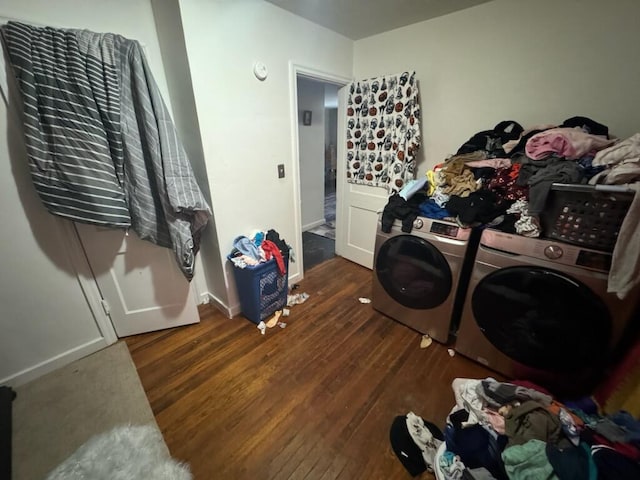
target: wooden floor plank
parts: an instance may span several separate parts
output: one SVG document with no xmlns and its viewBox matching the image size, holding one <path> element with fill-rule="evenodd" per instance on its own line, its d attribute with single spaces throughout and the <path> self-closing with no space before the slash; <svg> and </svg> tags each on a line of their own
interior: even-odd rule
<svg viewBox="0 0 640 480">
<path fill-rule="evenodd" d="M 305 303 L 291 307 L 291 316 L 282 318 L 288 327 L 269 329 L 264 336 L 242 316 L 230 320 L 212 307 L 202 308 L 200 324 L 131 337 L 126 340 L 155 415 L 172 455 L 189 463 L 196 479 L 400 479 L 410 478 L 389 446 L 389 429 L 394 417 L 412 411 L 441 426 L 454 403 L 450 383 L 456 377 L 482 378 L 494 375 L 489 370 L 460 356 L 450 357 L 445 346 L 435 343 L 427 349 L 419 349 L 420 334 L 360 303 L 358 297 L 371 297 L 371 271 L 338 257 L 312 268 L 293 293 L 306 292 L 311 296 Z M 421 478 L 434 478 L 426 472 Z"/>
</svg>

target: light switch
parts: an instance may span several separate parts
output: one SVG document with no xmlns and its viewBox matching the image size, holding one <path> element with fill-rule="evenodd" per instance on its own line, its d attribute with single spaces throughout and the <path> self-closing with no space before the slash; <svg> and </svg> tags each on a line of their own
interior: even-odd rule
<svg viewBox="0 0 640 480">
<path fill-rule="evenodd" d="M 277 169 L 278 167 L 278 178 L 284 178 L 285 176 L 285 168 L 284 164 L 278 164 Z"/>
</svg>

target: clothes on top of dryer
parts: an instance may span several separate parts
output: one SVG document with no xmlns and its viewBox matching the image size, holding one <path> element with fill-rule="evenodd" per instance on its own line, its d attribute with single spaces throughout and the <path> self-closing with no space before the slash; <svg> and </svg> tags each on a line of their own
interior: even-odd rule
<svg viewBox="0 0 640 480">
<path fill-rule="evenodd" d="M 537 134 L 549 129 L 558 127 L 556 125 L 546 124 L 544 125 L 538 125 L 530 127 L 523 131 L 519 139 L 510 142 L 506 145 L 505 152 L 507 156 L 511 158 L 517 155 L 520 155 L 525 153 L 526 144 L 530 138 Z"/>
<path fill-rule="evenodd" d="M 577 163 L 581 170 L 584 178 L 590 183 L 593 178 L 601 172 L 607 168 L 604 166 L 598 165 L 594 165 L 593 162 L 595 155 L 588 154 L 581 158 Z"/>
<path fill-rule="evenodd" d="M 406 183 L 404 187 L 400 190 L 399 195 L 406 200 L 408 200 L 416 193 L 424 189 L 427 182 L 427 177 L 420 179 L 413 179 Z"/>
<path fill-rule="evenodd" d="M 640 133 L 636 133 L 630 137 L 596 153 L 593 163 L 597 165 L 609 166 L 618 164 L 629 159 L 640 157 Z"/>
<path fill-rule="evenodd" d="M 461 155 L 448 158 L 441 166 L 437 167 L 435 177 L 437 186 L 444 193 L 450 195 L 457 195 L 463 197 L 467 196 L 480 188 L 481 182 L 477 181 L 470 168 L 465 165 L 469 161 L 482 160 L 486 155 L 482 152 L 475 152 L 478 154 Z"/>
<path fill-rule="evenodd" d="M 628 186 L 636 191 L 628 211 L 621 225 L 613 252 L 611 266 L 608 277 L 607 291 L 610 293 L 615 293 L 619 299 L 625 299 L 628 295 L 640 282 L 640 242 L 637 237 L 640 236 L 640 182 Z"/>
<path fill-rule="evenodd" d="M 553 157 L 549 157 L 545 167 L 538 170 L 530 176 L 527 182 L 529 186 L 529 212 L 536 215 L 540 214 L 544 209 L 550 188 L 553 183 L 581 183 L 584 174 L 576 162 L 569 162 Z"/>
<path fill-rule="evenodd" d="M 509 207 L 506 212 L 508 214 L 514 214 L 517 216 L 517 220 L 515 221 L 514 226 L 516 233 L 528 237 L 539 237 L 541 232 L 540 222 L 538 218 L 529 214 L 529 202 L 523 199 L 518 200 Z"/>
<path fill-rule="evenodd" d="M 497 217 L 504 214 L 510 203 L 503 202 L 493 191 L 486 189 L 473 192 L 466 197 L 452 195 L 445 207 L 456 219 L 460 225 L 468 227 L 491 223 Z"/>
<path fill-rule="evenodd" d="M 597 174 L 589 180 L 589 184 L 622 184 L 640 181 L 640 133 L 636 133 L 635 135 L 612 146 L 598 152 L 593 159 L 592 165 L 605 168 L 604 170 Z"/>
<path fill-rule="evenodd" d="M 495 157 L 504 156 L 503 144 L 509 141 L 517 139 L 523 131 L 523 127 L 518 122 L 511 120 L 505 120 L 500 122 L 492 129 L 479 132 L 475 134 L 458 149 L 457 154 L 471 153 L 477 151 L 484 151 L 490 157 Z"/>
<path fill-rule="evenodd" d="M 520 174 L 521 164 L 515 163 L 508 167 L 500 168 L 496 169 L 487 184 L 487 188 L 495 193 L 500 199 L 504 200 L 515 201 L 521 199 L 526 199 L 529 197 L 528 188 L 518 184 L 518 179 Z"/>
<path fill-rule="evenodd" d="M 426 172 L 427 182 L 428 180 L 427 187 L 427 195 L 431 197 L 432 196 L 433 196 L 437 186 L 437 182 L 436 173 L 434 170 L 429 170 Z"/>
<path fill-rule="evenodd" d="M 553 183 L 578 184 L 589 182 L 617 184 L 640 179 L 640 133 L 622 142 L 610 137 L 607 125 L 583 116 L 573 116 L 558 124 L 545 124 L 523 129 L 515 121 L 503 121 L 491 130 L 479 132 L 462 146 L 457 153 L 427 172 L 428 184 L 427 193 L 442 210 L 435 207 L 432 203 L 423 205 L 422 214 L 431 218 L 444 219 L 447 211 L 462 227 L 500 224 L 499 229 L 530 237 L 545 236 L 538 217 L 546 211 L 550 188 Z M 513 214 L 505 214 L 512 203 L 523 199 L 513 209 Z M 487 198 L 487 190 L 496 195 L 497 199 Z M 508 143 L 508 153 L 497 155 Z"/>
<path fill-rule="evenodd" d="M 390 196 L 387 203 L 384 208 L 381 219 L 381 230 L 386 233 L 390 233 L 394 221 L 398 219 L 402 221 L 402 231 L 406 233 L 411 233 L 414 221 L 420 213 L 419 205 L 428 198 L 424 191 L 420 191 L 413 194 L 408 201 L 396 193 Z"/>
<path fill-rule="evenodd" d="M 504 168 L 509 168 L 512 164 L 511 159 L 507 158 L 494 158 L 492 159 L 487 159 L 475 161 L 467 162 L 466 165 L 467 167 L 476 169 L 485 167 L 489 167 L 493 169 Z"/>
<path fill-rule="evenodd" d="M 450 195 L 444 193 L 440 187 L 437 187 L 431 196 L 431 199 L 439 206 L 443 208 L 445 208 L 446 203 L 450 200 Z"/>
<path fill-rule="evenodd" d="M 607 126 L 599 123 L 587 117 L 581 116 L 575 116 L 565 120 L 559 127 L 574 128 L 578 128 L 589 134 L 603 136 L 609 138 L 609 130 Z"/>
<path fill-rule="evenodd" d="M 589 134 L 580 128 L 556 128 L 543 131 L 535 135 L 528 140 L 525 149 L 526 154 L 530 159 L 539 160 L 549 157 L 551 155 L 556 155 L 569 160 L 575 160 L 592 151 L 600 150 L 613 144 L 615 140 L 609 139 L 605 136 Z"/>
<path fill-rule="evenodd" d="M 447 180 L 448 184 L 441 184 L 443 193 L 450 195 L 454 195 L 462 197 L 466 197 L 473 192 L 477 191 L 481 186 L 481 182 L 478 182 L 475 178 L 472 171 L 468 169 L 464 169 L 460 174 Z"/>
<path fill-rule="evenodd" d="M 450 212 L 444 208 L 439 206 L 434 199 L 429 199 L 423 202 L 419 205 L 420 216 L 421 215 L 428 218 L 437 219 L 442 219 L 453 218 Z"/>
</svg>

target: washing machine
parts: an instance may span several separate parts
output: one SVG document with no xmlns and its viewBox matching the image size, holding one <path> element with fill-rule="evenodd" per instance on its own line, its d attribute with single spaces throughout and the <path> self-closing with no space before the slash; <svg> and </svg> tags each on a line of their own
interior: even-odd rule
<svg viewBox="0 0 640 480">
<path fill-rule="evenodd" d="M 383 232 L 379 221 L 375 244 L 373 276 L 372 306 L 385 315 L 405 325 L 442 343 L 448 343 L 458 324 L 468 277 L 473 262 L 474 240 L 479 237 L 471 229 L 463 228 L 454 223 L 418 216 L 414 222 L 411 233 L 402 233 L 400 221 L 396 220 L 389 233 Z"/>
<path fill-rule="evenodd" d="M 585 378 L 605 365 L 635 314 L 638 294 L 632 291 L 624 301 L 606 292 L 611 253 L 544 239 L 529 238 L 486 228 L 481 235 L 470 279 L 454 350 L 511 378 L 538 380 L 540 384 L 571 381 L 586 371 Z"/>
</svg>

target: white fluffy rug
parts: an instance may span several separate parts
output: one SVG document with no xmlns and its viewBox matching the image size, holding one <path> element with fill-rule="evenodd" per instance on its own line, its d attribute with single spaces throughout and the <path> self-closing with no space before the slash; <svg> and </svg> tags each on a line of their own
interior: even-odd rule
<svg viewBox="0 0 640 480">
<path fill-rule="evenodd" d="M 166 480 L 191 480 L 192 476 L 187 466 L 179 463 L 168 456 L 161 433 L 154 425 L 126 426 L 117 427 L 110 431 L 93 437 L 83 445 L 47 476 L 47 480 L 137 480 L 141 479 Z"/>
</svg>

